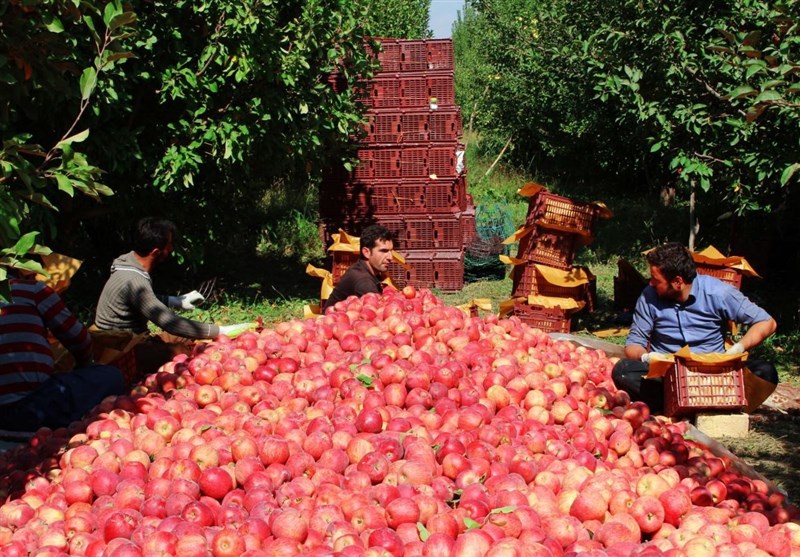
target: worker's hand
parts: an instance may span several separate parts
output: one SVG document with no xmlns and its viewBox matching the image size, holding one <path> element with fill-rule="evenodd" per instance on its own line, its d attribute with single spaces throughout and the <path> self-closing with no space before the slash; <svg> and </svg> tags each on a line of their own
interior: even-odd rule
<svg viewBox="0 0 800 557">
<path fill-rule="evenodd" d="M 730 347 L 726 350 L 725 354 L 730 355 L 736 355 L 741 354 L 745 351 L 744 346 L 740 343 L 742 342 L 736 342 Z"/>
<path fill-rule="evenodd" d="M 220 326 L 220 334 L 233 338 L 246 331 L 254 329 L 259 325 L 255 322 L 250 322 L 248 323 L 243 323 L 228 325 L 224 325 Z"/>
<path fill-rule="evenodd" d="M 652 354 L 653 353 L 647 352 L 646 352 L 641 355 L 640 360 L 644 363 L 649 364 Z"/>
<path fill-rule="evenodd" d="M 204 301 L 205 299 L 197 290 L 178 296 L 169 296 L 169 306 L 179 309 L 188 310 L 195 309 L 195 305 Z"/>
</svg>

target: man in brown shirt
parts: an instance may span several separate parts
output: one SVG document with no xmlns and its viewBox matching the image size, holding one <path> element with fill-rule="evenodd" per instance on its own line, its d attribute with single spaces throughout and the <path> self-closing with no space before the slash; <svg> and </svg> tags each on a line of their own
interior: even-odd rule
<svg viewBox="0 0 800 557">
<path fill-rule="evenodd" d="M 378 225 L 372 225 L 364 229 L 360 237 L 360 248 L 361 256 L 359 260 L 349 268 L 337 285 L 326 302 L 323 310 L 333 306 L 340 301 L 344 300 L 353 295 L 360 296 L 371 292 L 378 293 L 382 291 L 382 279 L 387 270 L 392 257 L 393 244 L 392 233 L 385 227 Z"/>
</svg>

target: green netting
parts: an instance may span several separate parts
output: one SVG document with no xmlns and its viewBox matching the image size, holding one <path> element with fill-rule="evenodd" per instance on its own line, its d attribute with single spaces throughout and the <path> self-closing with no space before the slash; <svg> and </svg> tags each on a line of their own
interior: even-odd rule
<svg viewBox="0 0 800 557">
<path fill-rule="evenodd" d="M 476 237 L 465 249 L 464 265 L 465 269 L 465 282 L 473 281 L 488 278 L 503 278 L 507 267 L 497 258 L 502 254 L 509 254 L 511 246 L 502 244 L 503 240 L 512 234 L 515 229 L 508 206 L 502 202 L 496 204 L 480 205 L 476 207 Z"/>
</svg>

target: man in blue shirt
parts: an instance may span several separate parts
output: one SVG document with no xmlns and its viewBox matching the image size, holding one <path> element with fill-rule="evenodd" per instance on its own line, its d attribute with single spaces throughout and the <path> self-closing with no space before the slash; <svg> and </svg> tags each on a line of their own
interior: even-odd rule
<svg viewBox="0 0 800 557">
<path fill-rule="evenodd" d="M 667 243 L 656 248 L 647 255 L 651 278 L 636 304 L 631 330 L 625 344 L 625 357 L 616 364 L 612 372 L 612 379 L 617 387 L 628 392 L 633 400 L 643 400 L 655 414 L 663 410 L 663 385 L 661 380 L 645 379 L 651 354 L 656 353 L 671 354 L 688 345 L 693 353 L 722 352 L 736 354 L 752 349 L 776 331 L 776 322 L 768 313 L 753 303 L 734 287 L 710 276 L 698 275 L 690 251 L 678 243 Z M 767 361 L 747 359 L 747 367 L 757 376 L 776 385 L 779 377 L 774 366 Z M 734 344 L 726 350 L 724 344 L 726 327 L 730 321 L 747 326 L 747 332 Z"/>
</svg>

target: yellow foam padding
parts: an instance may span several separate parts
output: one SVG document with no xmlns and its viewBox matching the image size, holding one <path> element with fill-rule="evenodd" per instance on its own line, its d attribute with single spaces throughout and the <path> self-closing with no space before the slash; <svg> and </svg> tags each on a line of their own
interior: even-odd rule
<svg viewBox="0 0 800 557">
<path fill-rule="evenodd" d="M 545 187 L 539 184 L 532 182 L 528 182 L 521 187 L 517 191 L 518 194 L 525 197 L 531 197 L 537 194 L 542 191 L 547 191 Z"/>
<path fill-rule="evenodd" d="M 545 265 L 535 264 L 536 270 L 544 279 L 547 283 L 566 288 L 581 286 L 588 283 L 593 277 L 585 268 L 579 267 L 573 267 L 568 270 L 564 270 L 551 267 Z"/>
<path fill-rule="evenodd" d="M 71 278 L 77 272 L 81 265 L 82 261 L 60 254 L 52 253 L 48 255 L 41 255 L 43 268 L 47 271 L 49 277 L 37 274 L 36 279 L 46 284 L 55 290 L 56 292 L 61 293 L 69 287 Z"/>
</svg>

